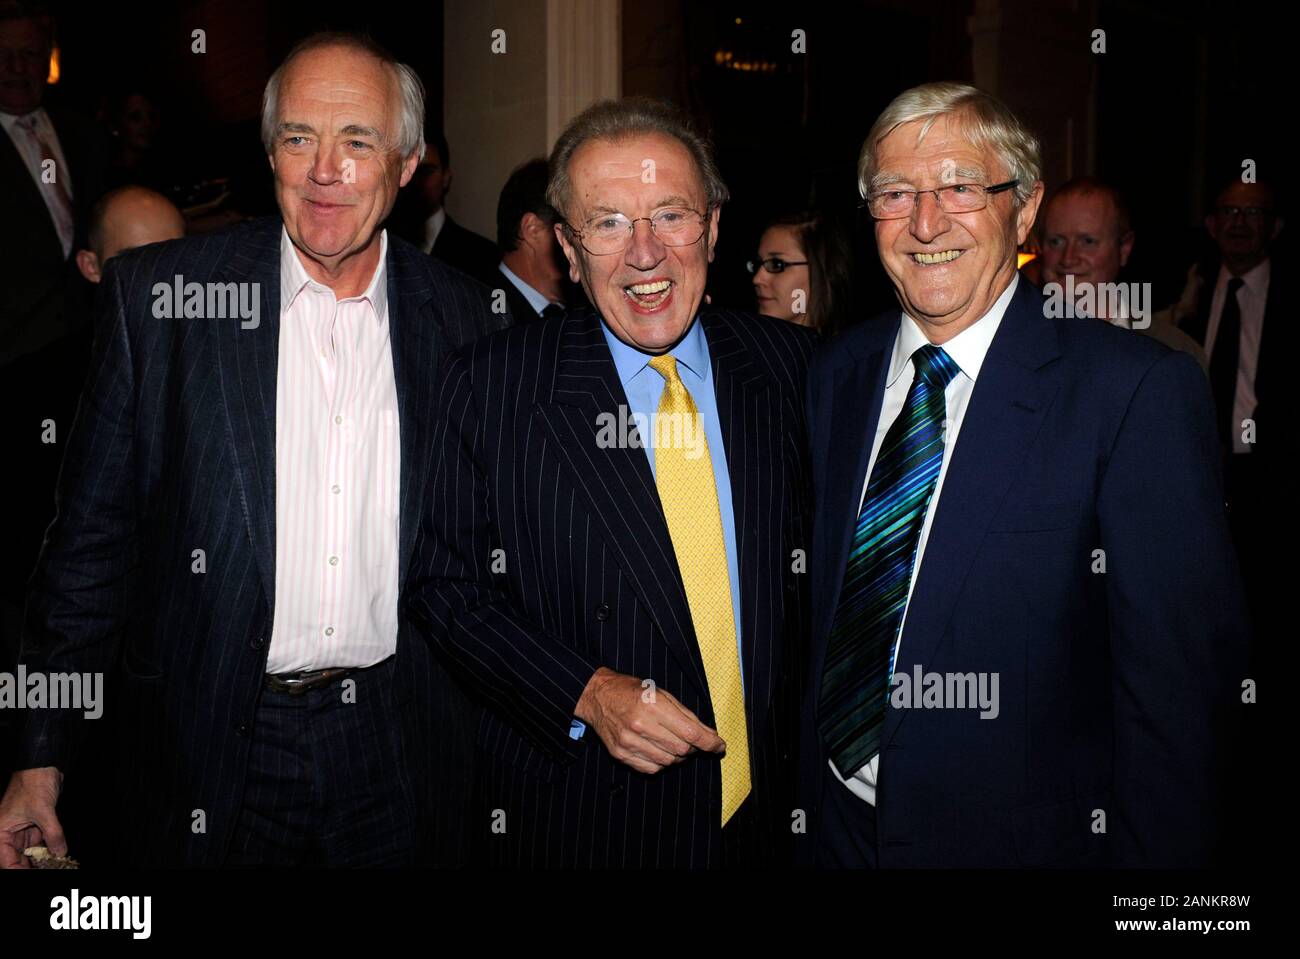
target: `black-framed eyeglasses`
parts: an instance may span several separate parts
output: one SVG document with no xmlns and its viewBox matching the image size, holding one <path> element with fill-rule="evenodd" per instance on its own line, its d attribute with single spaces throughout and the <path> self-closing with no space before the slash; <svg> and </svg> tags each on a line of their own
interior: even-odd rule
<svg viewBox="0 0 1300 959">
<path fill-rule="evenodd" d="M 887 189 L 872 193 L 859 206 L 867 210 L 873 218 L 883 220 L 910 217 L 922 194 L 933 193 L 941 210 L 946 213 L 966 213 L 979 211 L 987 206 L 988 197 L 1016 187 L 1021 181 L 1015 179 L 988 186 L 972 183 L 955 183 L 931 190 Z"/>
<path fill-rule="evenodd" d="M 808 261 L 793 261 L 785 260 L 779 257 L 774 256 L 761 259 L 747 260 L 746 265 L 747 271 L 752 275 L 756 275 L 760 269 L 765 269 L 771 274 L 780 274 L 788 267 L 802 265 L 808 265 Z"/>
<path fill-rule="evenodd" d="M 589 219 L 580 231 L 564 220 L 564 226 L 588 253 L 595 255 L 610 255 L 624 252 L 632 240 L 636 222 L 647 220 L 653 233 L 665 246 L 688 246 L 698 241 L 703 235 L 708 213 L 686 208 L 671 207 L 659 210 L 651 217 L 629 218 L 620 213 L 605 213 Z"/>
</svg>

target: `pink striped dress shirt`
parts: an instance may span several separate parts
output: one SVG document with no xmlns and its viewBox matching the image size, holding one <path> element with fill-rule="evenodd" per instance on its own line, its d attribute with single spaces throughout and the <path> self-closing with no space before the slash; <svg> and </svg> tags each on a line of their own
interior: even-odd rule
<svg viewBox="0 0 1300 959">
<path fill-rule="evenodd" d="M 276 448 L 276 577 L 274 618 L 267 669 L 271 673 L 338 667 L 362 667 L 375 664 L 395 653 L 397 633 L 400 434 L 387 305 L 386 272 L 387 236 L 382 232 L 380 260 L 369 286 L 362 295 L 338 301 L 331 290 L 308 276 L 286 231 L 281 240 L 281 317 L 277 379 Z"/>
</svg>

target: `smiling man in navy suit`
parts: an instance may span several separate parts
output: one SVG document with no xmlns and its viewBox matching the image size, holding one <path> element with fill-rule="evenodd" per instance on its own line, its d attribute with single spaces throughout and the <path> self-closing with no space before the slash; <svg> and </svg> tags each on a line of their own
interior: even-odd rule
<svg viewBox="0 0 1300 959">
<path fill-rule="evenodd" d="M 1088 319 L 1046 319 L 1040 293 L 1016 274 L 1016 252 L 1034 221 L 1042 194 L 1038 142 L 1002 103 L 969 86 L 937 82 L 906 91 L 887 107 L 866 138 L 859 164 L 860 189 L 875 223 L 877 246 L 902 308 L 832 340 L 810 369 L 808 394 L 815 492 L 812 658 L 804 713 L 801 787 L 810 827 L 799 840 L 801 860 L 821 866 L 921 867 L 1178 866 L 1207 864 L 1214 858 L 1226 729 L 1239 707 L 1248 625 L 1224 512 L 1211 398 L 1203 375 L 1191 357 Z"/>
</svg>

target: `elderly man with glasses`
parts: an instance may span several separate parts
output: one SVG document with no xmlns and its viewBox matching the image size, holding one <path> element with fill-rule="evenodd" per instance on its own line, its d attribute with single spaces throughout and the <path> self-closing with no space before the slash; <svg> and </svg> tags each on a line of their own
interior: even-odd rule
<svg viewBox="0 0 1300 959">
<path fill-rule="evenodd" d="M 1221 814 L 1225 729 L 1240 706 L 1248 620 L 1224 514 L 1211 396 L 1202 372 L 1189 356 L 1089 319 L 1047 319 L 1040 292 L 1017 276 L 1016 251 L 1033 224 L 1042 194 L 1038 141 L 1002 103 L 970 86 L 937 82 L 905 91 L 887 107 L 865 138 L 858 179 L 900 307 L 829 342 L 809 371 L 809 419 L 815 492 L 812 652 L 804 710 L 801 791 L 810 829 L 796 838 L 802 862 L 835 867 L 1187 866 L 1212 861 Z"/>
<path fill-rule="evenodd" d="M 446 372 L 419 586 L 410 607 L 450 666 L 488 706 L 481 728 L 481 833 L 494 863 L 552 866 L 677 867 L 731 866 L 779 860 L 791 834 L 792 662 L 804 652 L 807 479 L 801 390 L 812 335 L 773 319 L 701 306 L 726 191 L 707 144 L 674 109 L 652 100 L 599 102 L 573 120 L 552 151 L 547 199 L 560 215 L 555 234 L 593 306 L 510 331 L 455 356 Z"/>
</svg>

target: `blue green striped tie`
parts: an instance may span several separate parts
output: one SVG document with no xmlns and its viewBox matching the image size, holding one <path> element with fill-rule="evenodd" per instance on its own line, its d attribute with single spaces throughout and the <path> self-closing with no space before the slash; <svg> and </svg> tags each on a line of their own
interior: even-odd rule
<svg viewBox="0 0 1300 959">
<path fill-rule="evenodd" d="M 927 343 L 912 355 L 915 376 L 901 412 L 890 426 L 878 453 L 855 527 L 843 587 L 830 635 L 819 696 L 819 730 L 841 776 L 849 777 L 879 752 L 899 627 L 906 604 L 922 525 L 938 478 L 944 452 L 945 388 L 960 369 L 943 350 Z"/>
</svg>

